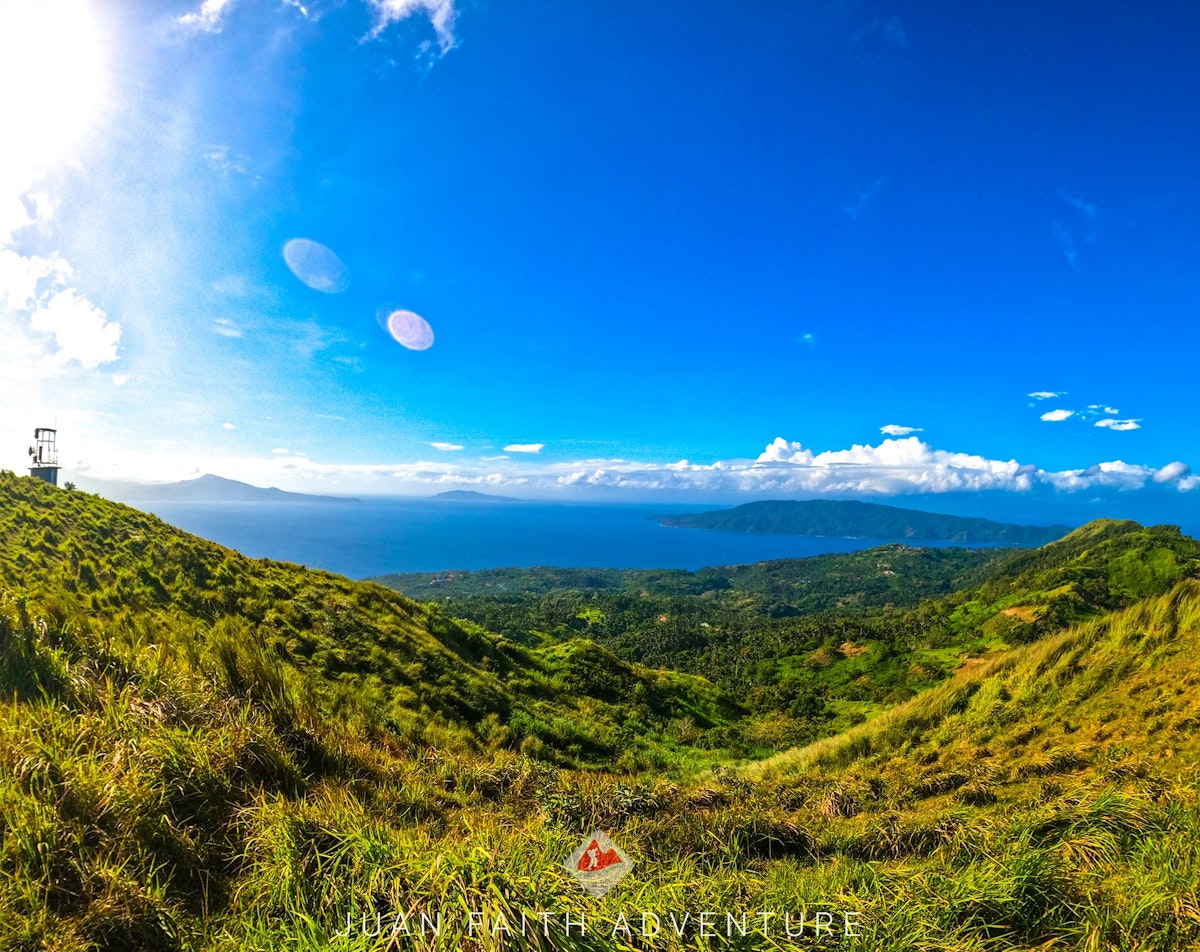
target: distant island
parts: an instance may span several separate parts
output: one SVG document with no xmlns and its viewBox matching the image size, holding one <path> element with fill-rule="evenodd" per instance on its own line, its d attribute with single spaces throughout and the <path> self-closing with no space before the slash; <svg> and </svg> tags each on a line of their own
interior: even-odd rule
<svg viewBox="0 0 1200 952">
<path fill-rule="evenodd" d="M 451 502 L 494 503 L 505 503 L 518 502 L 515 498 L 511 497 L 488 494 L 470 490 L 452 490 L 439 493 L 429 498 L 436 500 Z"/>
<path fill-rule="evenodd" d="M 241 502 L 278 503 L 357 502 L 353 498 L 290 492 L 271 487 L 265 488 L 214 475 L 208 474 L 194 479 L 165 483 L 150 484 L 77 478 L 80 488 L 115 501 L 126 502 Z"/>
<path fill-rule="evenodd" d="M 798 501 L 774 500 L 749 503 L 732 508 L 699 513 L 661 516 L 657 519 L 663 526 L 708 529 L 753 534 L 778 534 L 932 542 L 953 542 L 975 544 L 1000 544 L 1012 546 L 1039 546 L 1062 537 L 1072 530 L 1062 525 L 1043 527 L 1006 524 L 980 518 L 945 515 L 857 501 L 823 500 Z"/>
</svg>

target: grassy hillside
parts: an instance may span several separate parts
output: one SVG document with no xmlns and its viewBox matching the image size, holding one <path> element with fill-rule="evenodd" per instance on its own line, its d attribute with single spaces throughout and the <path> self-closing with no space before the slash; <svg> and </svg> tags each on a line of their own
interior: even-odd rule
<svg viewBox="0 0 1200 952">
<path fill-rule="evenodd" d="M 630 662 L 705 676 L 744 703 L 754 717 L 719 733 L 723 741 L 748 753 L 770 747 L 777 750 L 836 733 L 941 682 L 964 664 L 1164 591 L 1185 578 L 1200 576 L 1200 544 L 1172 527 L 1100 520 L 1036 550 L 919 549 L 897 544 L 853 553 L 686 572 L 607 573 L 601 570 L 498 570 L 450 580 L 440 590 L 487 591 L 492 584 L 529 585 L 534 592 L 445 599 L 443 609 L 519 642 L 539 645 L 586 635 Z"/>
<path fill-rule="evenodd" d="M 993 936 L 1010 939 L 1016 929 L 1030 945 L 1058 940 L 1087 949 L 1192 949 L 1200 938 L 1200 737 L 1200 583 L 1188 580 L 1162 595 L 963 670 L 951 681 L 850 732 L 757 764 L 748 773 L 806 803 L 809 818 L 824 817 L 827 838 L 854 855 L 903 858 L 918 890 L 941 891 L 946 903 Z"/>
<path fill-rule="evenodd" d="M 1161 594 L 1183 579 L 1200 577 L 1200 542 L 1182 534 L 1177 526 L 1164 525 L 1144 527 L 1134 521 L 1096 520 L 1039 549 L 1017 553 L 983 568 L 981 583 L 951 595 L 922 613 L 922 618 L 953 634 L 972 629 L 1006 641 L 1027 641 L 1070 622 L 1093 617 L 1140 599 Z"/>
<path fill-rule="evenodd" d="M 965 767 L 981 777 L 980 750 L 987 747 L 984 760 L 998 755 L 992 748 L 1010 751 L 1005 758 L 1009 781 L 1036 775 L 1046 754 L 1077 746 L 1086 750 L 1073 758 L 1074 768 L 1087 763 L 1121 763 L 1134 774 L 1144 773 L 1148 761 L 1168 761 L 1172 773 L 1192 774 L 1200 763 L 1200 746 L 1193 737 L 1200 710 L 1200 582 L 1187 580 L 1162 595 L 966 667 L 948 682 L 841 736 L 761 761 L 748 771 L 759 777 L 794 775 L 816 769 L 841 769 L 851 764 L 893 767 L 896 759 Z"/>
<path fill-rule="evenodd" d="M 0 479 L 3 567 L 0 625 L 0 950 L 74 952 L 101 950 L 237 950 L 766 949 L 998 950 L 1047 948 L 1173 950 L 1200 944 L 1200 741 L 1200 583 L 1188 578 L 1117 611 L 1088 608 L 1096 617 L 961 670 L 954 678 L 841 736 L 747 767 L 677 768 L 686 751 L 635 718 L 639 697 L 603 697 L 619 660 L 587 641 L 567 640 L 534 649 L 457 625 L 393 593 L 289 566 L 246 560 L 121 507 L 5 476 Z M 618 768 L 622 752 L 585 754 L 551 746 L 537 758 L 487 736 L 506 725 L 491 703 L 508 704 L 509 715 L 609 718 L 619 709 L 639 754 Z M 586 895 L 559 864 L 596 827 L 610 833 L 637 865 L 603 900 Z M 631 668 L 632 696 L 659 688 L 671 704 L 722 705 L 705 683 Z M 390 682 L 388 657 L 407 652 L 437 665 L 439 677 Z M 852 915 L 856 934 L 812 935 L 815 914 Z M 366 659 L 367 670 L 333 670 L 313 658 L 335 652 Z M 484 703 L 454 686 L 476 678 L 500 697 Z M 803 941 L 784 935 L 783 913 L 809 917 Z M 718 911 L 718 940 L 700 935 L 699 912 Z M 421 914 L 443 917 L 439 935 L 416 936 Z M 1098 544 L 1079 539 L 1080 551 L 1050 557 L 1051 568 L 1067 565 Z M 640 912 L 660 914 L 663 930 L 638 936 Z M 1104 559 L 1120 562 L 1119 545 L 1101 529 Z M 590 923 L 587 935 L 564 931 L 567 914 Z M 293 651 L 292 640 L 313 637 L 312 656 Z M 535 924 L 523 937 L 511 933 L 523 913 Z"/>
<path fill-rule="evenodd" d="M 101 621 L 145 627 L 153 640 L 226 669 L 233 683 L 251 690 L 255 678 L 302 676 L 312 705 L 369 722 L 410 743 L 473 750 L 500 746 L 567 763 L 598 763 L 624 754 L 626 765 L 691 761 L 705 754 L 676 744 L 672 724 L 688 722 L 692 739 L 737 717 L 739 707 L 701 678 L 642 668 L 580 639 L 543 649 L 527 647 L 447 617 L 435 606 L 424 606 L 386 589 L 287 564 L 251 559 L 174 529 L 151 515 L 86 494 L 60 491 L 36 481 L 0 473 L 0 584 L 38 603 L 53 629 L 84 628 Z"/>
</svg>

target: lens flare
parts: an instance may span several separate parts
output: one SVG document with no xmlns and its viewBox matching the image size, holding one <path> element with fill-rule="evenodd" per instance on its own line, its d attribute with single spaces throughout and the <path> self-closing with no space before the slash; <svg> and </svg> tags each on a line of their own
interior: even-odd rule
<svg viewBox="0 0 1200 952">
<path fill-rule="evenodd" d="M 411 350 L 425 350 L 432 346 L 434 339 L 432 328 L 422 317 L 408 310 L 399 309 L 390 313 L 386 321 L 386 326 L 389 333 L 398 343 Z"/>
<path fill-rule="evenodd" d="M 333 251 L 318 242 L 304 238 L 295 238 L 286 242 L 283 248 L 283 257 L 292 273 L 307 286 L 322 293 L 334 294 L 344 292 L 349 287 L 349 273 L 342 261 Z"/>
</svg>

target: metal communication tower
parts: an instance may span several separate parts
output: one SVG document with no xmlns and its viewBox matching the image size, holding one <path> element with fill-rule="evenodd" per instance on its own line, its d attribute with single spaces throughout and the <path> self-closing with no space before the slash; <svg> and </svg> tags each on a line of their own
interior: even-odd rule
<svg viewBox="0 0 1200 952">
<path fill-rule="evenodd" d="M 57 446 L 56 441 L 56 429 L 48 428 L 36 428 L 34 432 L 35 440 L 34 445 L 29 448 L 28 452 L 31 459 L 30 475 L 56 486 L 59 471 Z"/>
</svg>

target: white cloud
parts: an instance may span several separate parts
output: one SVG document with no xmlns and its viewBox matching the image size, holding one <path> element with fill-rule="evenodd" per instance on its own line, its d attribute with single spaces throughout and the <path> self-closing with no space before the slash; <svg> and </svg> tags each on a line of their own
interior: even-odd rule
<svg viewBox="0 0 1200 952">
<path fill-rule="evenodd" d="M 503 448 L 505 453 L 512 453 L 535 454 L 540 452 L 544 447 L 545 443 L 533 443 L 529 444 L 511 444 L 507 445 Z"/>
<path fill-rule="evenodd" d="M 340 330 L 325 327 L 313 320 L 290 322 L 287 326 L 289 345 L 294 351 L 306 358 L 312 358 L 317 354 L 336 345 L 345 343 L 348 338 Z"/>
<path fill-rule="evenodd" d="M 373 22 L 368 38 L 378 38 L 390 25 L 423 13 L 428 18 L 436 36 L 436 44 L 442 56 L 458 45 L 454 30 L 458 14 L 454 0 L 363 0 L 373 13 Z M 196 9 L 178 18 L 177 23 L 187 31 L 195 33 L 219 33 L 236 0 L 203 0 Z M 221 146 L 210 147 L 205 157 L 217 170 L 245 172 L 240 160 L 228 165 L 228 150 Z M 290 7 L 307 19 L 314 15 L 308 6 L 296 0 L 283 0 L 283 5 Z"/>
<path fill-rule="evenodd" d="M 272 448 L 272 453 L 277 454 L 285 454 L 289 453 L 289 449 L 285 447 Z"/>
<path fill-rule="evenodd" d="M 816 347 L 816 335 L 811 332 L 804 332 L 796 336 L 795 341 L 797 344 L 801 344 L 810 347 Z"/>
<path fill-rule="evenodd" d="M 226 422 L 222 424 L 224 429 L 228 431 L 236 429 L 236 427 L 233 423 Z"/>
<path fill-rule="evenodd" d="M 1173 461 L 1156 471 L 1153 475 L 1153 481 L 1156 483 L 1163 483 L 1180 480 L 1190 475 L 1190 467 L 1186 464 L 1180 461 Z"/>
<path fill-rule="evenodd" d="M 778 436 L 773 442 L 769 444 L 758 458 L 758 463 L 784 462 L 788 463 L 811 464 L 813 457 L 812 451 L 806 449 L 798 442 L 789 442 Z"/>
<path fill-rule="evenodd" d="M 1094 426 L 1099 427 L 1106 428 L 1117 431 L 1127 431 L 1140 429 L 1140 425 L 1139 421 L 1134 419 L 1118 420 L 1110 417 L 1106 417 L 1095 422 Z"/>
<path fill-rule="evenodd" d="M 15 310 L 30 310 L 39 296 L 39 287 L 46 284 L 48 279 L 52 279 L 53 286 L 60 287 L 71 277 L 72 270 L 65 260 L 58 257 L 51 259 L 34 256 L 22 256 L 9 249 L 0 247 L 0 302 Z"/>
<path fill-rule="evenodd" d="M 313 13 L 309 8 L 298 0 L 283 0 L 284 4 L 298 11 L 301 16 L 307 19 L 315 15 Z"/>
<path fill-rule="evenodd" d="M 245 275 L 226 275 L 211 283 L 213 290 L 223 295 L 240 298 L 248 296 L 248 283 Z"/>
<path fill-rule="evenodd" d="M 22 255 L 0 244 L 0 311 L 7 310 L 6 342 L 0 357 L 4 373 L 28 379 L 45 376 L 73 361 L 87 370 L 116 360 L 122 325 L 108 319 L 104 311 L 76 290 L 66 286 L 74 274 L 71 266 L 60 256 Z M 53 344 L 45 339 L 45 334 L 53 338 Z"/>
<path fill-rule="evenodd" d="M 1036 469 L 1010 461 L 996 461 L 973 455 L 936 450 L 917 438 L 884 440 L 879 446 L 855 445 L 848 449 L 815 454 L 798 443 L 775 439 L 745 472 L 738 475 L 740 486 L 757 491 L 860 493 L 934 492 L 1000 488 L 1029 489 Z M 720 462 L 716 467 L 729 468 L 734 464 Z"/>
<path fill-rule="evenodd" d="M 34 311 L 30 318 L 30 326 L 35 330 L 53 335 L 58 349 L 52 356 L 54 363 L 63 364 L 73 361 L 88 369 L 116 360 L 121 328 L 118 323 L 108 321 L 105 312 L 73 289 L 69 289 L 57 292 Z"/>
<path fill-rule="evenodd" d="M 261 177 L 251 173 L 251 161 L 244 155 L 233 151 L 230 147 L 223 145 L 208 145 L 203 148 L 202 156 L 209 168 L 223 178 L 227 179 L 234 175 L 243 176 L 254 185 L 260 184 Z"/>
<path fill-rule="evenodd" d="M 227 318 L 218 318 L 214 320 L 212 327 L 213 332 L 221 336 L 229 338 L 241 338 L 244 336 L 242 330 L 237 326 L 235 322 Z"/>
<path fill-rule="evenodd" d="M 233 6 L 234 0 L 203 0 L 200 6 L 194 11 L 180 17 L 177 22 L 187 29 L 200 32 L 217 33 L 222 29 L 224 18 L 229 8 Z"/>
<path fill-rule="evenodd" d="M 1117 461 L 1098 464 L 1087 469 L 1052 472 L 1027 464 L 935 449 L 916 437 L 884 441 L 878 446 L 853 446 L 848 449 L 818 453 L 778 437 L 754 460 L 724 460 L 707 465 L 687 463 L 643 464 L 602 461 L 563 463 L 546 468 L 538 475 L 544 479 L 547 472 L 559 472 L 556 483 L 564 487 L 612 488 L 736 495 L 828 495 L 887 496 L 901 494 L 970 491 L 1028 491 L 1040 485 L 1071 491 L 1098 487 L 1137 488 L 1151 480 L 1157 469 Z M 1168 470 L 1165 481 L 1187 489 L 1176 472 Z M 525 471 L 527 483 L 540 477 Z"/>
<path fill-rule="evenodd" d="M 1050 399 L 1066 395 L 1066 392 L 1038 391 L 1028 393 L 1028 396 L 1036 400 L 1043 400 Z"/>
<path fill-rule="evenodd" d="M 1065 420 L 1075 415 L 1074 411 L 1060 408 L 1043 413 L 1040 417 L 1041 421 L 1052 422 L 1057 422 Z"/>
<path fill-rule="evenodd" d="M 893 424 L 889 424 L 880 428 L 880 432 L 885 435 L 892 436 L 907 436 L 913 433 L 923 432 L 923 428 L 905 426 Z"/>
<path fill-rule="evenodd" d="M 422 13 L 428 17 L 435 32 L 440 51 L 443 55 L 455 47 L 457 43 L 454 30 L 457 13 L 453 0 L 366 0 L 375 13 L 375 22 L 369 35 L 371 38 L 377 37 L 392 24 L 403 20 L 415 14 Z"/>
<path fill-rule="evenodd" d="M 428 444 L 432 447 L 440 451 L 447 452 L 458 451 L 464 449 L 463 445 L 446 442 L 435 441 Z"/>
<path fill-rule="evenodd" d="M 1158 470 L 1153 467 L 1130 464 L 1117 460 L 1093 465 L 1084 469 L 1039 473 L 1041 480 L 1060 490 L 1073 491 L 1105 488 L 1129 491 L 1141 488 L 1149 481 Z"/>
</svg>

